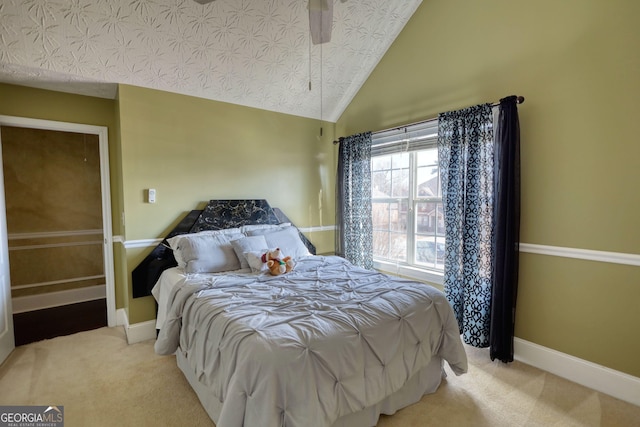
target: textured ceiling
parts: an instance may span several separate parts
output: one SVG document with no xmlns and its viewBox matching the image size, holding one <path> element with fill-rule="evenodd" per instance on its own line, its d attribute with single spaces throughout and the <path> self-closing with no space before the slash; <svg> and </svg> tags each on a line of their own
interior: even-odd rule
<svg viewBox="0 0 640 427">
<path fill-rule="evenodd" d="M 107 98 L 115 98 L 116 82 L 190 95 L 306 117 L 336 121 L 419 5 L 422 0 L 336 0 L 333 9 L 334 16 L 331 42 L 320 45 L 310 44 L 307 0 L 217 0 L 203 6 L 192 0 L 0 0 L 0 81 Z"/>
</svg>

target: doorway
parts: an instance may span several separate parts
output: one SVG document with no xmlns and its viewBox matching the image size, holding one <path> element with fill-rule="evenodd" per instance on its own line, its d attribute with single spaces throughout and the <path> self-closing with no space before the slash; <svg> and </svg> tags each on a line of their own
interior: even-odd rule
<svg viewBox="0 0 640 427">
<path fill-rule="evenodd" d="M 107 128 L 101 127 L 0 116 L 0 146 L 2 150 L 5 209 L 0 213 L 6 222 L 8 232 L 2 237 L 7 242 L 11 282 L 12 310 L 16 344 L 67 334 L 98 327 L 115 325 L 115 303 L 108 162 Z"/>
</svg>

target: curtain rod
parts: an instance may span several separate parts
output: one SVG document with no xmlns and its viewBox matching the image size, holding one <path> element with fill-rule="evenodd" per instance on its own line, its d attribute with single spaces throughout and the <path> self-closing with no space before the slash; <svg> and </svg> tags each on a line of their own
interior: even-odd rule
<svg viewBox="0 0 640 427">
<path fill-rule="evenodd" d="M 417 125 L 429 122 L 438 118 L 430 118 L 432 119 L 427 119 L 416 122 L 394 127 L 372 132 L 373 135 L 380 133 L 389 131 L 394 130 L 398 130 L 410 126 Z M 516 103 L 520 104 L 524 103 L 525 99 L 523 96 L 517 96 Z M 501 102 L 495 102 L 490 105 L 493 107 L 499 106 Z M 333 144 L 338 144 L 342 138 L 342 137 L 337 140 L 333 140 Z"/>
</svg>

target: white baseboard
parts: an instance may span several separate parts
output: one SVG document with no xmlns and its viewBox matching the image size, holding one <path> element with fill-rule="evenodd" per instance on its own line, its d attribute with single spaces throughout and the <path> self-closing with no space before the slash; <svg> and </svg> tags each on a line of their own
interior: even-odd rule
<svg viewBox="0 0 640 427">
<path fill-rule="evenodd" d="M 125 330 L 128 325 L 128 318 L 125 309 L 117 309 L 116 312 L 116 326 L 125 326 Z"/>
<path fill-rule="evenodd" d="M 150 321 L 142 322 L 131 325 L 126 329 L 127 341 L 130 344 L 132 344 L 156 338 L 156 328 L 155 330 L 156 323 L 155 319 Z"/>
<path fill-rule="evenodd" d="M 640 406 L 640 378 L 636 377 L 545 347 L 514 337 L 514 359 L 551 373 L 603 393 L 635 405 Z"/>
<path fill-rule="evenodd" d="M 25 296 L 12 298 L 12 305 L 14 314 L 38 310 L 55 307 L 83 302 L 106 298 L 106 285 L 93 286 L 34 295 Z"/>
<path fill-rule="evenodd" d="M 137 323 L 130 325 L 128 321 L 128 317 L 125 309 L 119 309 L 117 312 L 118 325 L 124 326 L 128 344 L 132 344 L 156 338 L 156 320 L 152 320 L 144 322 Z"/>
</svg>

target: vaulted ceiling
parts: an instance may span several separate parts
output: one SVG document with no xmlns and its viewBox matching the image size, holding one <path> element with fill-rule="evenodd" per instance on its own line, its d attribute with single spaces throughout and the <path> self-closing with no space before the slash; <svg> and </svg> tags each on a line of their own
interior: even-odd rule
<svg viewBox="0 0 640 427">
<path fill-rule="evenodd" d="M 0 81 L 107 98 L 115 98 L 117 83 L 129 84 L 312 118 L 336 121 L 419 5 L 422 0 L 335 0 L 333 8 L 333 28 L 331 42 L 315 45 L 310 42 L 308 0 L 218 0 L 202 5 L 192 0 L 0 0 Z"/>
</svg>

